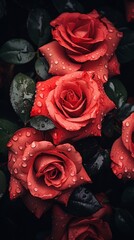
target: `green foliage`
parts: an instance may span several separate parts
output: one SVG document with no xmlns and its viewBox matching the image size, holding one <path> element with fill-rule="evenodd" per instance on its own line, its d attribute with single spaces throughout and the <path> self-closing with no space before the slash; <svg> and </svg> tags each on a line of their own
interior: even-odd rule
<svg viewBox="0 0 134 240">
<path fill-rule="evenodd" d="M 0 119 L 0 153 L 5 152 L 6 150 L 6 145 L 9 140 L 14 133 L 19 127 L 18 125 L 6 119 Z"/>
<path fill-rule="evenodd" d="M 9 40 L 2 45 L 0 49 L 0 59 L 8 63 L 19 64 L 24 64 L 30 62 L 35 56 L 35 52 L 32 46 L 27 40 L 23 39 L 15 39 L 17 38 Z"/>
<path fill-rule="evenodd" d="M 33 100 L 35 92 L 35 83 L 33 79 L 32 79 L 28 76 L 22 73 L 18 73 L 14 78 L 11 85 L 10 90 L 10 97 L 12 106 L 14 110 L 20 117 L 22 121 L 26 124 L 30 117 L 30 112 L 33 102 Z"/>
<path fill-rule="evenodd" d="M 48 118 L 43 116 L 34 116 L 36 117 L 32 117 L 30 120 L 30 125 L 36 129 L 42 131 L 50 130 L 54 128 L 55 128 L 55 126 L 52 121 Z"/>
<path fill-rule="evenodd" d="M 122 83 L 118 78 L 119 77 L 114 77 L 110 79 L 105 83 L 104 88 L 106 93 L 111 100 L 115 103 L 118 108 L 119 108 L 126 102 L 127 98 L 127 91 L 125 87 Z"/>
<path fill-rule="evenodd" d="M 47 42 L 49 42 L 48 41 L 50 37 L 50 28 L 49 21 L 50 23 L 50 18 L 48 14 L 45 9 L 35 8 L 37 9 L 32 9 L 29 14 L 27 21 L 27 27 L 28 33 L 32 41 L 39 47 Z"/>
</svg>

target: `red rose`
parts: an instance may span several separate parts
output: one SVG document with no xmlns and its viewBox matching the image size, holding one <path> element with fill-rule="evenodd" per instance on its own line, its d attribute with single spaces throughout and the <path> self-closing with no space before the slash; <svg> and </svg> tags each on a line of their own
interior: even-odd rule
<svg viewBox="0 0 134 240">
<path fill-rule="evenodd" d="M 126 19 L 128 22 L 133 22 L 134 20 L 134 1 L 132 0 L 124 0 L 125 4 Z"/>
<path fill-rule="evenodd" d="M 94 75 L 95 74 L 84 72 L 79 71 L 72 74 L 68 74 L 64 76 L 59 76 L 53 77 L 48 80 L 37 83 L 35 101 L 31 112 L 31 116 L 43 115 L 49 117 L 53 121 L 57 128 L 56 128 L 49 132 L 53 138 L 54 143 L 57 144 L 66 140 L 66 139 L 77 140 L 89 136 L 101 136 L 101 123 L 105 114 L 106 114 L 115 107 L 114 103 L 108 98 L 104 91 L 101 81 L 95 80 Z"/>
<path fill-rule="evenodd" d="M 88 217 L 77 217 L 70 215 L 66 213 L 57 205 L 55 205 L 52 212 L 53 216 L 52 221 L 52 229 L 51 236 L 47 239 L 50 240 L 50 239 L 57 240 L 74 240 L 78 239 L 83 240 L 89 239 L 98 240 L 110 240 L 112 239 L 112 235 L 111 230 L 108 223 L 104 218 L 105 218 L 105 213 L 107 216 L 107 212 L 105 212 L 105 208 L 102 208 L 102 210 L 101 215 L 97 213 Z"/>
<path fill-rule="evenodd" d="M 134 179 L 134 138 L 134 113 L 131 114 L 131 115 L 122 122 L 122 135 L 114 142 L 112 147 L 111 150 L 111 154 L 110 152 L 112 162 L 111 166 L 114 174 L 120 179 Z"/>
<path fill-rule="evenodd" d="M 50 67 L 49 72 L 54 75 L 62 75 L 67 74 L 73 72 L 77 70 L 83 70 L 90 71 L 94 69 L 95 73 L 98 78 L 100 77 L 103 82 L 107 81 L 108 77 L 108 63 L 115 51 L 117 47 L 122 36 L 122 33 L 115 28 L 112 23 L 108 21 L 105 17 L 101 17 L 101 15 L 95 10 L 94 10 L 88 14 L 74 13 L 65 12 L 60 15 L 54 20 L 49 23 L 53 27 L 52 34 L 54 39 L 56 40 L 44 45 L 39 48 L 40 51 L 45 57 L 48 61 Z M 101 71 L 98 67 L 99 64 L 101 67 Z M 115 75 L 116 71 L 111 74 Z"/>
<path fill-rule="evenodd" d="M 17 131 L 10 140 L 7 145 L 9 149 L 8 164 L 8 168 L 11 174 L 10 187 L 10 198 L 12 199 L 17 197 L 28 193 L 29 194 L 24 196 L 24 200 L 31 209 L 32 211 L 35 206 L 34 204 L 35 202 L 36 206 L 38 201 L 38 206 L 35 213 L 37 216 L 41 215 L 45 208 L 48 206 L 44 200 L 51 200 L 58 197 L 68 189 L 76 187 L 82 183 L 91 181 L 87 174 L 82 165 L 82 160 L 81 155 L 77 152 L 73 146 L 68 143 L 56 146 L 54 146 L 50 141 L 45 141 L 42 132 L 36 130 L 32 128 L 24 128 Z M 34 205 L 30 205 L 30 198 Z"/>
</svg>

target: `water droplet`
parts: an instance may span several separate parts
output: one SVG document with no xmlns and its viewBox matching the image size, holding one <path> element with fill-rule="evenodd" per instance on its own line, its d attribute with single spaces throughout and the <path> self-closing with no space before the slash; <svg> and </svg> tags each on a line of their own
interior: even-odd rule
<svg viewBox="0 0 134 240">
<path fill-rule="evenodd" d="M 22 163 L 22 167 L 25 167 L 23 168 L 27 167 L 27 165 L 24 161 L 24 163 Z"/>
<path fill-rule="evenodd" d="M 47 48 L 48 52 L 50 49 L 51 48 Z"/>
<path fill-rule="evenodd" d="M 129 122 L 126 122 L 125 126 L 126 125 L 128 127 L 130 125 Z"/>
<path fill-rule="evenodd" d="M 106 75 L 104 73 L 103 77 L 106 82 L 108 79 Z"/>
<path fill-rule="evenodd" d="M 62 69 L 65 70 L 65 66 L 63 66 Z"/>
<path fill-rule="evenodd" d="M 16 162 L 16 158 L 14 157 L 12 157 L 12 161 L 15 162 Z"/>
<path fill-rule="evenodd" d="M 123 156 L 120 156 L 120 159 L 123 160 Z"/>
<path fill-rule="evenodd" d="M 128 142 L 128 141 L 127 137 L 125 141 Z"/>
<path fill-rule="evenodd" d="M 31 133 L 30 132 L 26 132 L 26 136 L 29 137 L 31 136 Z"/>
<path fill-rule="evenodd" d="M 24 148 L 21 146 L 19 146 L 19 149 L 22 150 Z"/>
<path fill-rule="evenodd" d="M 80 179 L 83 180 L 84 179 L 81 175 Z"/>
<path fill-rule="evenodd" d="M 14 142 L 15 141 L 19 140 L 18 139 L 18 138 L 15 134 L 13 137 Z"/>
<path fill-rule="evenodd" d="M 123 33 L 119 32 L 117 33 L 117 37 L 119 37 L 119 38 L 123 36 Z"/>
<path fill-rule="evenodd" d="M 127 166 L 126 168 L 125 166 L 124 172 L 128 172 Z"/>
<path fill-rule="evenodd" d="M 36 143 L 34 142 L 32 142 L 31 147 L 34 148 L 36 147 Z"/>
<path fill-rule="evenodd" d="M 106 64 L 104 65 L 107 70 L 108 66 L 108 65 Z"/>
<path fill-rule="evenodd" d="M 42 102 L 38 101 L 37 104 L 38 107 L 42 107 Z"/>
<path fill-rule="evenodd" d="M 42 93 L 41 92 L 39 96 L 43 99 L 44 98 L 44 94 Z"/>
<path fill-rule="evenodd" d="M 57 133 L 54 133 L 53 136 L 54 139 L 57 139 L 58 137 Z"/>
<path fill-rule="evenodd" d="M 112 40 L 112 37 L 109 36 L 108 39 L 111 40 Z"/>
<path fill-rule="evenodd" d="M 16 156 L 18 153 L 17 151 L 14 152 Z"/>
<path fill-rule="evenodd" d="M 31 186 L 33 184 L 30 182 L 28 182 L 28 186 Z"/>
<path fill-rule="evenodd" d="M 29 156 L 32 157 L 33 155 L 33 153 L 30 153 Z"/>
<path fill-rule="evenodd" d="M 18 173 L 18 169 L 16 168 L 14 168 L 14 173 L 17 174 Z"/>
<path fill-rule="evenodd" d="M 78 180 L 75 178 L 73 178 L 72 181 L 75 182 Z"/>
<path fill-rule="evenodd" d="M 97 127 L 100 131 L 101 128 L 101 125 L 98 124 Z"/>
<path fill-rule="evenodd" d="M 7 147 L 11 147 L 13 145 L 11 141 L 9 143 L 8 141 Z"/>
<path fill-rule="evenodd" d="M 114 46 L 112 47 L 115 47 L 115 43 L 111 44 Z"/>
<path fill-rule="evenodd" d="M 25 161 L 28 159 L 25 157 L 21 158 Z"/>
<path fill-rule="evenodd" d="M 50 58 L 52 55 L 52 53 L 49 53 Z"/>
<path fill-rule="evenodd" d="M 113 32 L 113 29 L 111 29 L 107 30 L 111 33 Z"/>
<path fill-rule="evenodd" d="M 58 63 L 58 61 L 56 59 L 54 63 L 57 65 Z"/>
<path fill-rule="evenodd" d="M 34 190 L 36 193 L 38 190 L 38 188 L 35 187 Z"/>
<path fill-rule="evenodd" d="M 75 172 L 71 172 L 70 175 L 73 176 L 75 175 Z"/>
<path fill-rule="evenodd" d="M 16 191 L 17 193 L 21 193 L 21 189 L 19 188 L 17 188 Z"/>
<path fill-rule="evenodd" d="M 67 149 L 68 151 L 69 152 L 73 149 L 70 147 Z"/>
</svg>

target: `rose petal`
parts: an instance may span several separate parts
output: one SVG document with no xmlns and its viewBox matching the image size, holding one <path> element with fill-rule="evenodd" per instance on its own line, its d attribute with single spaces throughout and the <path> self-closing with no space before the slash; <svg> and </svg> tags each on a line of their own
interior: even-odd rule
<svg viewBox="0 0 134 240">
<path fill-rule="evenodd" d="M 95 75 L 95 77 L 103 82 L 103 83 L 107 81 L 108 79 L 108 63 L 105 57 L 101 57 L 101 58 L 95 61 L 88 61 L 82 64 L 80 71 L 81 70 L 82 70 L 90 72 L 90 71 L 94 71 Z"/>
<path fill-rule="evenodd" d="M 34 197 L 28 193 L 26 194 L 22 197 L 22 199 L 27 208 L 38 218 L 40 218 L 42 215 L 43 214 L 49 210 L 53 204 L 53 203 L 52 199 L 50 202 L 50 200 L 48 201 L 44 201 L 38 198 Z"/>
<path fill-rule="evenodd" d="M 10 198 L 11 200 L 16 198 L 24 194 L 25 190 L 23 186 L 22 185 L 19 180 L 18 180 L 12 176 L 10 178 L 9 188 Z"/>
<path fill-rule="evenodd" d="M 107 59 L 109 60 L 115 51 L 120 41 L 123 36 L 123 33 L 118 31 L 114 26 L 108 19 L 104 17 L 104 18 L 101 19 L 102 22 L 106 25 L 108 30 L 108 34 L 106 39 L 106 43 L 108 47 L 106 55 Z"/>
<path fill-rule="evenodd" d="M 114 54 L 110 60 L 109 59 L 108 66 L 108 71 L 109 77 L 113 77 L 113 76 L 121 74 L 120 73 L 120 63 L 119 63 L 117 58 L 115 54 Z"/>
<path fill-rule="evenodd" d="M 70 61 L 70 60 L 67 56 L 65 52 L 65 49 L 61 46 L 55 41 L 53 41 L 49 43 L 44 45 L 45 46 L 40 47 L 39 50 L 46 59 L 48 61 L 49 65 L 49 73 L 51 73 L 53 75 L 64 75 L 68 73 L 72 73 L 80 69 L 81 65 L 81 64 L 74 63 Z"/>
<path fill-rule="evenodd" d="M 133 138 L 134 126 L 134 113 L 133 113 L 123 121 L 122 126 L 123 124 L 122 131 L 122 140 L 124 145 L 127 149 L 128 150 L 129 150 L 133 158 L 134 156 L 134 142 Z"/>
<path fill-rule="evenodd" d="M 125 5 L 125 9 L 126 17 L 127 22 L 133 22 L 134 20 L 134 2 L 131 0 L 124 0 Z"/>
<path fill-rule="evenodd" d="M 111 150 L 110 156 L 112 161 L 111 167 L 114 174 L 120 179 L 134 179 L 134 159 L 130 154 L 130 153 L 125 147 L 122 141 L 121 137 L 114 142 L 112 147 Z"/>
</svg>

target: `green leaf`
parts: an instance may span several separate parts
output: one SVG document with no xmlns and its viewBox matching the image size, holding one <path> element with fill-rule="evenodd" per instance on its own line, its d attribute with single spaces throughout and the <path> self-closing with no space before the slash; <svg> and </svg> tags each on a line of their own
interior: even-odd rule
<svg viewBox="0 0 134 240">
<path fill-rule="evenodd" d="M 0 152 L 5 152 L 6 150 L 6 145 L 9 140 L 14 133 L 19 127 L 18 125 L 8 120 L 4 119 L 0 119 Z"/>
<path fill-rule="evenodd" d="M 35 68 L 36 72 L 38 75 L 40 77 L 44 80 L 48 79 L 50 75 L 48 72 L 48 68 L 49 69 L 47 61 L 46 62 L 44 57 L 41 57 L 37 59 L 35 63 Z"/>
<path fill-rule="evenodd" d="M 5 173 L 4 175 L 3 171 L 0 170 L 0 197 L 1 199 L 6 190 L 7 185 L 6 180 Z"/>
<path fill-rule="evenodd" d="M 55 126 L 52 121 L 48 118 L 43 116 L 34 116 L 36 117 L 32 117 L 30 120 L 30 125 L 36 129 L 39 130 L 43 131 L 50 130 L 55 128 Z"/>
<path fill-rule="evenodd" d="M 109 81 L 105 83 L 104 88 L 106 93 L 111 100 L 115 103 L 118 108 L 119 108 L 126 102 L 127 98 L 127 92 L 124 86 L 120 80 L 116 77 L 112 77 L 114 78 L 109 79 Z"/>
<path fill-rule="evenodd" d="M 134 218 L 131 214 L 130 212 L 125 209 L 116 209 L 114 216 L 114 220 L 117 231 L 118 231 L 123 235 L 127 236 L 128 237 L 133 236 L 134 238 Z"/>
<path fill-rule="evenodd" d="M 22 121 L 26 124 L 30 117 L 30 111 L 33 103 L 33 99 L 35 92 L 35 83 L 33 79 L 26 75 L 21 73 L 18 73 L 14 78 L 11 85 L 10 90 L 10 98 L 12 106 L 15 111 L 20 117 Z"/>
<path fill-rule="evenodd" d="M 63 1 L 56 0 L 52 0 L 53 3 L 55 7 L 59 13 L 66 12 L 78 12 L 83 13 L 84 11 L 84 9 L 80 2 L 76 0 L 68 0 L 70 1 L 66 0 L 61 0 Z"/>
<path fill-rule="evenodd" d="M 94 213 L 100 209 L 102 207 L 98 201 L 89 189 L 89 185 L 87 183 L 76 188 L 75 189 L 71 195 L 68 202 L 67 209 L 68 212 L 76 216 L 88 216 Z"/>
<path fill-rule="evenodd" d="M 125 103 L 122 107 L 117 110 L 116 115 L 117 119 L 121 121 L 122 121 L 128 117 L 133 111 L 134 113 L 134 105 L 129 103 Z"/>
<path fill-rule="evenodd" d="M 2 45 L 0 49 L 0 58 L 4 61 L 8 63 L 19 64 L 24 64 L 29 62 L 35 57 L 35 53 L 33 48 L 32 46 L 27 40 L 23 39 L 11 39 Z"/>
<path fill-rule="evenodd" d="M 32 9 L 29 14 L 27 21 L 27 27 L 28 33 L 32 41 L 39 47 L 49 41 L 51 31 L 50 30 L 50 18 L 48 14 L 45 9 L 42 9 L 38 8 L 36 9 Z"/>
<path fill-rule="evenodd" d="M 123 38 L 122 38 L 118 47 L 116 51 L 116 54 L 118 59 L 120 63 L 126 63 L 133 60 L 134 58 L 134 30 L 133 30 L 126 28 L 125 28 L 123 32 Z"/>
</svg>

